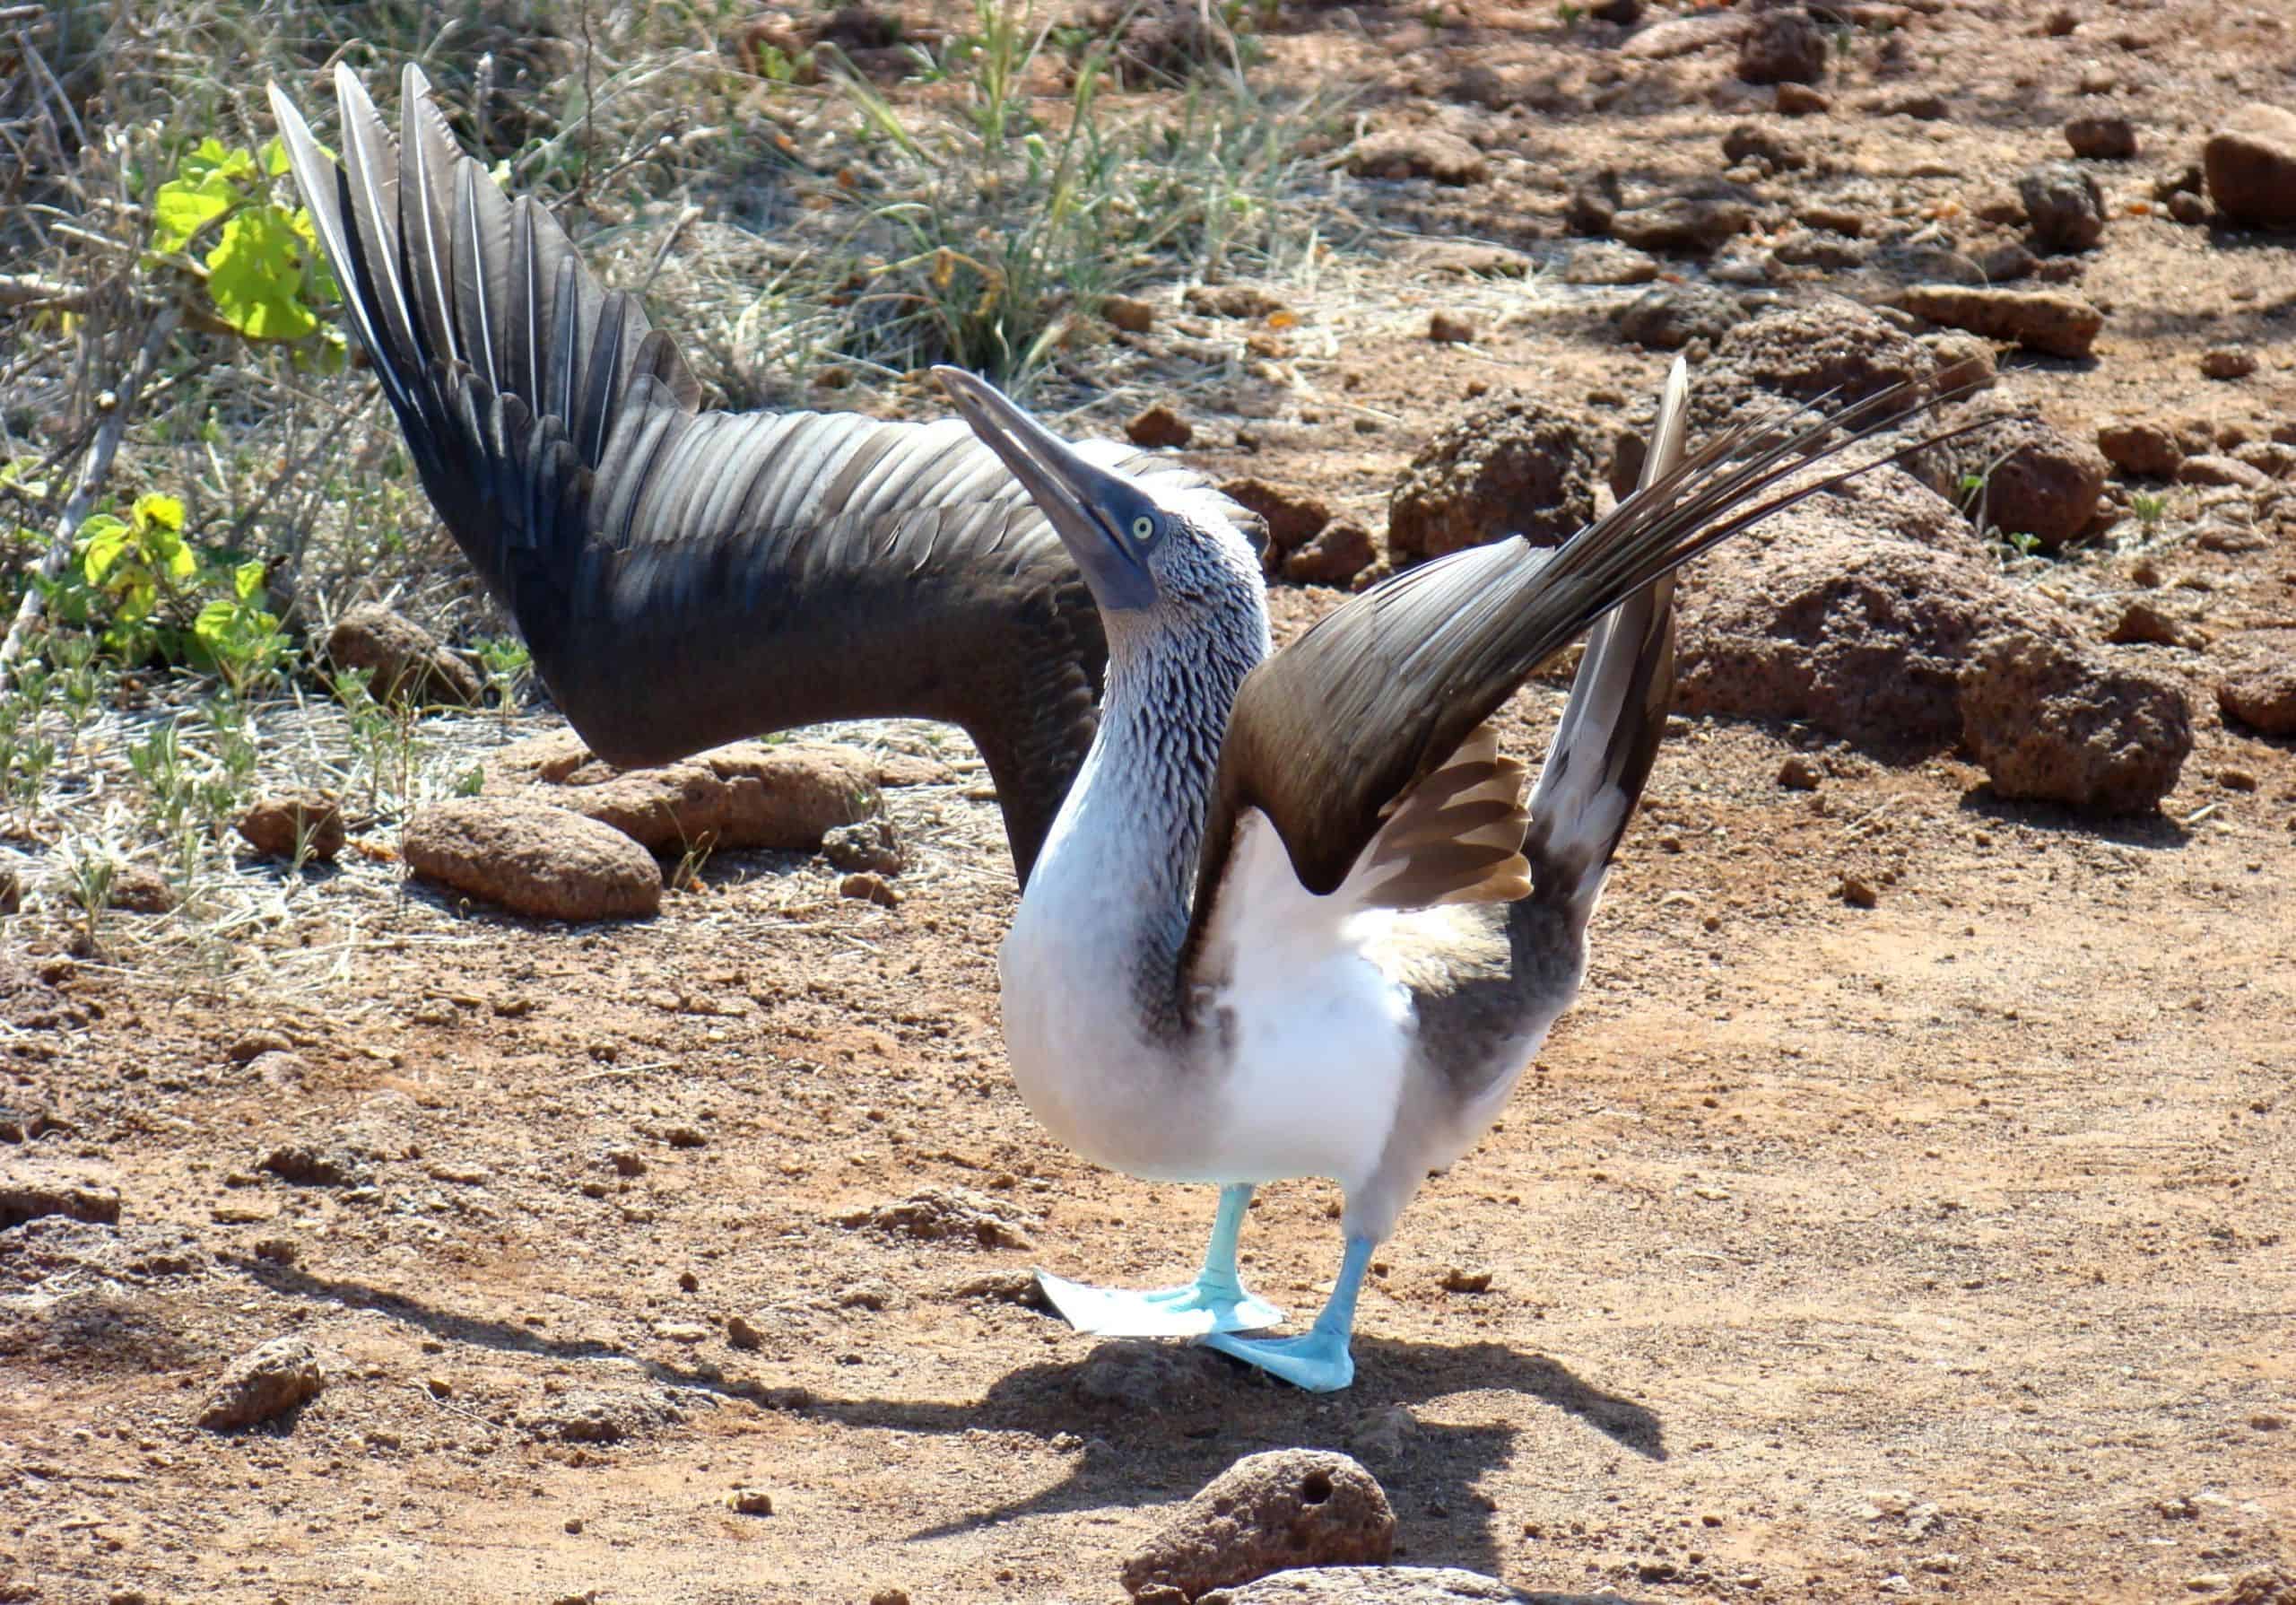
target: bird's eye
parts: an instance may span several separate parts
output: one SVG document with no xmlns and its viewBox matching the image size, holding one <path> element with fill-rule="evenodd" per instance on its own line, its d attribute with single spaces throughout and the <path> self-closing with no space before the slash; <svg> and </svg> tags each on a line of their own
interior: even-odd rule
<svg viewBox="0 0 2296 1605">
<path fill-rule="evenodd" d="M 1152 538 L 1156 529 L 1155 520 L 1150 515 L 1143 514 L 1132 520 L 1131 532 L 1135 540 L 1144 544 Z"/>
</svg>

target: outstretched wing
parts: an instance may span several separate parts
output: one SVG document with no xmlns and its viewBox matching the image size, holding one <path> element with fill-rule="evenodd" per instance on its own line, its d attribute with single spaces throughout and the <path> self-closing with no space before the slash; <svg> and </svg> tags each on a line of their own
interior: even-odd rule
<svg viewBox="0 0 2296 1605">
<path fill-rule="evenodd" d="M 275 85 L 271 100 L 352 325 L 399 420 L 425 488 L 462 550 L 519 624 L 544 683 L 586 742 L 610 762 L 649 763 L 794 724 L 906 714 L 956 722 L 972 735 L 996 781 L 1022 880 L 1091 740 L 1107 652 L 1101 624 L 1075 568 L 1025 493 L 959 420 L 889 423 L 851 414 L 702 413 L 696 379 L 633 295 L 601 290 L 555 221 L 528 196 L 511 201 L 457 144 L 417 68 L 406 67 L 396 140 L 347 65 L 336 66 L 342 164 L 338 167 Z M 1130 449 L 1097 441 L 1085 448 L 1105 465 L 1145 478 L 1193 472 Z"/>
<path fill-rule="evenodd" d="M 1527 835 L 1507 842 L 1500 778 L 1468 738 L 1544 660 L 1639 592 L 1634 619 L 1605 626 L 1584 702 L 1576 688 L 1561 736 L 1594 714 L 1595 702 L 1648 696 L 1665 659 L 1648 633 L 1670 621 L 1669 598 L 1652 589 L 1682 564 L 1758 520 L 1874 465 L 1779 489 L 1783 479 L 1909 415 L 1902 388 L 1879 394 L 1831 418 L 1806 408 L 1786 428 L 1749 427 L 1729 433 L 1654 475 L 1611 513 L 1552 552 L 1517 538 L 1467 549 L 1403 572 L 1346 604 L 1255 668 L 1240 688 L 1226 728 L 1200 861 L 1183 973 L 1192 968 L 1222 895 L 1240 826 L 1255 810 L 1274 828 L 1300 887 L 1320 897 L 1338 890 L 1387 826 L 1429 812 L 1411 794 L 1423 783 L 1439 791 L 1482 789 L 1481 806 L 1457 810 L 1461 829 L 1449 845 L 1422 825 L 1413 831 L 1418 873 L 1381 879 L 1427 903 L 1520 895 L 1526 866 L 1534 877 L 1559 866 L 1565 845 L 1578 875 L 1605 864 L 1625 819 L 1563 823 L 1540 817 L 1582 791 L 1594 799 L 1646 775 L 1659 728 L 1571 760 L 1598 766 L 1589 781 L 1550 767 L 1534 797 Z"/>
</svg>

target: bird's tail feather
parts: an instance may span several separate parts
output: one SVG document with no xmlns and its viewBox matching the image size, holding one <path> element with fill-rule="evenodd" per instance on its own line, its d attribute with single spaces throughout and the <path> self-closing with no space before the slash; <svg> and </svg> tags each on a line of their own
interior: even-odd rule
<svg viewBox="0 0 2296 1605">
<path fill-rule="evenodd" d="M 1544 893 L 1590 905 L 1647 780 L 1664 731 L 1673 688 L 1674 576 L 1670 571 L 1606 614 L 1592 629 L 1530 801 L 1525 847 L 1534 885 Z M 1641 489 L 1673 473 L 1684 458 L 1688 402 L 1687 366 L 1677 357 L 1663 391 L 1640 479 Z"/>
</svg>

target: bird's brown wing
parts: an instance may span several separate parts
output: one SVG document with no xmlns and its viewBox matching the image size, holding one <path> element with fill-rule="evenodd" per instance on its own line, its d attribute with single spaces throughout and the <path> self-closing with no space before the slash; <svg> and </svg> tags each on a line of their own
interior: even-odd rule
<svg viewBox="0 0 2296 1605">
<path fill-rule="evenodd" d="M 613 763 L 649 763 L 796 723 L 906 714 L 957 722 L 975 738 L 996 783 L 1022 879 L 1093 736 L 1107 651 L 1100 618 L 1072 561 L 1021 487 L 961 422 L 887 423 L 851 414 L 703 413 L 699 384 L 633 295 L 602 290 L 553 219 L 528 196 L 511 201 L 457 144 L 416 67 L 406 68 L 396 140 L 350 69 L 337 65 L 339 166 L 274 85 L 271 100 L 319 240 L 344 294 L 346 315 L 398 416 L 425 489 L 465 555 L 517 621 L 549 691 L 591 747 Z M 1086 447 L 1106 465 L 1144 478 L 1197 476 L 1175 463 L 1103 442 Z"/>
<path fill-rule="evenodd" d="M 1264 814 L 1281 840 L 1300 886 L 1319 897 L 1336 891 L 1415 786 L 1451 766 L 1466 741 L 1539 665 L 1616 607 L 1730 535 L 1864 468 L 1780 488 L 1787 477 L 1874 432 L 1903 422 L 1902 392 L 1892 390 L 1827 418 L 1808 408 L 1790 430 L 1748 427 L 1686 457 L 1562 546 L 1547 552 L 1517 538 L 1474 547 L 1405 571 L 1349 602 L 1254 669 L 1241 686 L 1225 731 L 1201 856 L 1182 975 L 1191 974 L 1225 879 L 1239 826 L 1251 810 Z M 1420 880 L 1471 896 L 1478 880 L 1503 891 L 1521 884 L 1507 843 L 1468 839 Z M 1629 746 L 1619 761 L 1647 772 L 1648 755 Z M 1622 662 L 1648 657 L 1638 640 Z M 1535 802 L 1529 841 L 1540 841 Z"/>
</svg>

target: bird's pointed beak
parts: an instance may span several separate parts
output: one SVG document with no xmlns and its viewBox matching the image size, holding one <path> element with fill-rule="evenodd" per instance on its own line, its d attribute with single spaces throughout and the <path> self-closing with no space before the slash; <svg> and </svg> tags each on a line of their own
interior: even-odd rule
<svg viewBox="0 0 2296 1605">
<path fill-rule="evenodd" d="M 1079 566 L 1097 602 L 1104 610 L 1148 607 L 1156 598 L 1155 581 L 1137 545 L 1126 534 L 1135 517 L 1151 507 L 1145 496 L 1126 478 L 1091 463 L 983 379 L 961 369 L 941 365 L 933 371 L 977 437 L 1007 466 L 1041 510 Z"/>
</svg>

